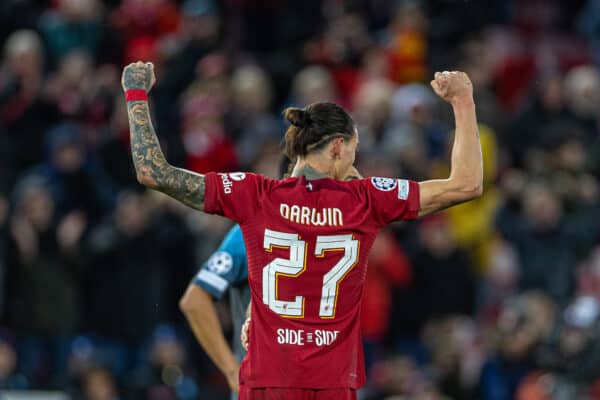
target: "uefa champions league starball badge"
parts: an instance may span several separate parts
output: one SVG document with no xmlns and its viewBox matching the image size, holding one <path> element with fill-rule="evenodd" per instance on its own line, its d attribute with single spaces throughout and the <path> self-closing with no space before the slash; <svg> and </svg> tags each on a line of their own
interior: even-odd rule
<svg viewBox="0 0 600 400">
<path fill-rule="evenodd" d="M 375 188 L 382 191 L 391 191 L 395 189 L 397 185 L 397 183 L 396 179 L 380 177 L 372 177 L 371 180 L 372 183 Z"/>
</svg>

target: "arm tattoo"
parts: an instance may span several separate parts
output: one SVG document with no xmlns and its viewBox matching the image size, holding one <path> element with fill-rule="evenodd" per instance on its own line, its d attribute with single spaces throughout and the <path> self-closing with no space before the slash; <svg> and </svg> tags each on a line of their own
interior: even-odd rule
<svg viewBox="0 0 600 400">
<path fill-rule="evenodd" d="M 125 69 L 123 77 L 123 86 L 128 89 L 141 89 L 149 91 L 152 80 L 152 73 L 150 69 L 145 67 L 130 66 Z"/>
<path fill-rule="evenodd" d="M 159 142 L 150 119 L 148 104 L 144 101 L 130 101 L 127 106 L 130 126 L 132 156 L 138 179 L 150 188 L 158 190 L 172 197 L 193 208 L 202 210 L 205 196 L 205 180 L 203 175 L 174 167 L 167 162 L 160 148 Z"/>
</svg>

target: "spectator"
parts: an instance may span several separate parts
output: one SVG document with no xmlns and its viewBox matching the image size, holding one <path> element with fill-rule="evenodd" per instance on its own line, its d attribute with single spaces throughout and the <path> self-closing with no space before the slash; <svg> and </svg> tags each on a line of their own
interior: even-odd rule
<svg viewBox="0 0 600 400">
<path fill-rule="evenodd" d="M 370 47 L 371 39 L 367 32 L 366 22 L 362 15 L 348 9 L 336 14 L 332 13 L 324 33 L 317 40 L 307 43 L 305 50 L 306 58 L 309 63 L 327 66 L 339 95 L 338 102 L 345 106 L 350 105 L 350 100 L 361 81 L 360 71 L 358 67 L 361 61 L 362 55 Z"/>
<path fill-rule="evenodd" d="M 129 130 L 126 105 L 124 99 L 120 96 L 113 96 L 112 100 L 114 111 L 110 119 L 105 126 L 100 128 L 101 134 L 97 146 L 97 151 L 98 161 L 107 174 L 108 178 L 121 188 L 130 188 L 136 186 L 135 171 L 129 153 Z"/>
<path fill-rule="evenodd" d="M 46 95 L 56 106 L 61 115 L 62 119 L 69 119 L 82 118 L 85 114 L 88 99 L 87 97 L 90 93 L 93 80 L 93 64 L 90 55 L 84 51 L 80 50 L 75 50 L 62 57 L 55 73 L 48 78 L 46 89 Z"/>
<path fill-rule="evenodd" d="M 498 327 L 498 353 L 490 357 L 483 366 L 480 379 L 481 397 L 486 400 L 513 399 L 519 385 L 528 372 L 532 371 L 534 350 L 553 327 L 554 317 L 552 313 L 552 304 L 547 297 L 534 293 L 526 293 L 507 303 L 500 316 Z"/>
<path fill-rule="evenodd" d="M 57 214 L 54 201 L 49 191 L 40 180 L 33 176 L 20 183 L 15 192 L 15 212 L 11 219 L 7 263 L 10 267 L 8 273 L 10 282 L 7 308 L 8 320 L 21 340 L 21 359 L 26 376 L 31 377 L 33 385 L 46 384 L 63 384 L 66 377 L 67 344 L 79 325 L 81 318 L 81 287 L 84 264 L 79 251 L 81 238 L 86 226 L 86 218 L 76 211 L 61 217 Z"/>
<path fill-rule="evenodd" d="M 424 330 L 423 339 L 431 351 L 433 374 L 436 385 L 442 393 L 452 398 L 461 399 L 469 399 L 474 398 L 482 362 L 483 355 L 481 343 L 473 321 L 467 317 L 448 317 L 439 319 L 431 319 Z"/>
<path fill-rule="evenodd" d="M 354 117 L 361 133 L 360 145 L 362 151 L 367 150 L 374 151 L 377 147 L 382 139 L 387 124 L 390 117 L 392 97 L 396 88 L 390 81 L 379 78 L 374 78 L 362 84 L 355 94 L 353 103 Z"/>
<path fill-rule="evenodd" d="M 47 127 L 56 120 L 56 113 L 51 104 L 42 97 L 41 92 L 44 81 L 43 71 L 44 67 L 43 49 L 41 40 L 34 31 L 26 30 L 20 30 L 12 33 L 6 40 L 0 77 L 0 144 L 0 164 L 3 171 L 0 184 L 4 192 L 9 191 L 15 183 L 17 177 L 23 170 L 41 161 L 43 157 L 43 134 Z"/>
<path fill-rule="evenodd" d="M 318 101 L 334 101 L 337 97 L 337 91 L 331 75 L 324 67 L 313 65 L 305 68 L 298 73 L 295 77 L 292 86 L 292 103 L 303 106 Z"/>
<path fill-rule="evenodd" d="M 18 357 L 17 350 L 14 343 L 14 338 L 6 331 L 1 331 L 0 336 L 0 390 L 24 390 L 28 389 L 29 383 L 26 376 L 23 375 L 18 372 Z"/>
<path fill-rule="evenodd" d="M 433 216 L 423 221 L 419 229 L 419 240 L 422 245 L 420 251 L 412 258 L 413 272 L 413 284 L 405 293 L 406 297 L 402 298 L 402 305 L 403 313 L 408 320 L 404 320 L 405 330 L 409 332 L 419 332 L 429 318 L 441 318 L 453 315 L 472 315 L 475 307 L 475 280 L 474 269 L 466 254 L 458 248 L 447 221 L 443 216 Z"/>
<path fill-rule="evenodd" d="M 429 88 L 421 84 L 412 84 L 399 87 L 392 98 L 392 107 L 390 121 L 382 139 L 381 148 L 389 156 L 396 158 L 400 163 L 406 175 L 414 179 L 419 179 L 424 176 L 430 176 L 432 166 L 436 159 L 440 159 L 445 154 L 448 129 L 435 117 L 435 110 L 436 100 Z"/>
<path fill-rule="evenodd" d="M 558 131 L 552 128 L 558 126 L 562 128 L 557 134 L 563 133 L 573 127 L 573 121 L 569 117 L 565 105 L 565 100 L 563 84 L 563 78 L 559 75 L 545 76 L 536 88 L 537 95 L 532 102 L 516 119 L 512 127 L 507 130 L 507 134 L 504 138 L 504 142 L 511 152 L 515 166 L 520 167 L 527 165 L 530 150 L 537 148 L 544 144 L 544 140 L 548 140 L 546 132 Z"/>
<path fill-rule="evenodd" d="M 150 360 L 150 365 L 135 373 L 135 382 L 140 398 L 163 400 L 174 399 L 189 400 L 198 398 L 198 388 L 194 382 L 188 374 L 183 344 L 177 336 L 172 327 L 161 325 L 156 328 L 153 335 L 149 354 Z"/>
<path fill-rule="evenodd" d="M 402 83 L 420 82 L 424 81 L 427 73 L 426 59 L 428 50 L 426 38 L 430 22 L 418 2 L 409 2 L 400 3 L 395 13 L 394 18 L 390 24 L 389 31 L 390 36 L 388 45 L 393 64 L 392 76 L 395 81 Z"/>
<path fill-rule="evenodd" d="M 582 140 L 584 144 L 590 143 L 596 136 L 595 131 L 597 130 L 598 118 L 598 110 L 591 105 L 600 100 L 600 75 L 594 67 L 589 66 L 581 66 L 571 69 L 565 77 L 565 96 L 567 107 L 579 124 L 583 134 Z"/>
<path fill-rule="evenodd" d="M 361 325 L 363 337 L 365 344 L 365 361 L 368 371 L 372 363 L 382 358 L 384 351 L 384 341 L 389 333 L 390 320 L 393 303 L 393 294 L 395 289 L 399 287 L 406 287 L 410 282 L 412 274 L 412 269 L 409 261 L 403 250 L 398 245 L 390 232 L 384 231 L 377 236 L 369 257 L 369 267 L 365 282 L 361 311 Z"/>
<path fill-rule="evenodd" d="M 175 41 L 167 53 L 167 71 L 160 81 L 157 87 L 157 109 L 163 109 L 159 106 L 164 104 L 167 110 L 174 111 L 172 99 L 177 97 L 192 81 L 195 76 L 194 72 L 198 61 L 216 48 L 220 40 L 221 22 L 217 5 L 213 0 L 186 0 L 182 5 L 181 9 L 182 15 Z M 175 62 L 170 63 L 171 59 Z"/>
<path fill-rule="evenodd" d="M 477 306 L 479 321 L 484 327 L 494 327 L 497 322 L 505 300 L 517 295 L 519 282 L 520 267 L 517 253 L 512 245 L 502 239 L 496 239 L 491 247 L 490 262 L 484 276 L 479 282 L 478 299 L 478 304 Z"/>
<path fill-rule="evenodd" d="M 101 338 L 119 347 L 123 345 L 133 345 L 139 343 L 147 337 L 158 322 L 165 320 L 167 316 L 166 301 L 166 272 L 164 261 L 161 257 L 155 222 L 155 211 L 146 195 L 133 192 L 122 192 L 119 197 L 114 215 L 109 217 L 90 233 L 87 246 L 92 262 L 90 266 L 91 270 L 87 277 L 87 292 L 88 308 L 86 313 L 87 327 Z"/>
<path fill-rule="evenodd" d="M 79 125 L 66 123 L 52 128 L 47 134 L 47 144 L 48 154 L 47 161 L 36 168 L 30 173 L 44 178 L 52 195 L 59 215 L 76 210 L 83 212 L 85 217 L 97 221 L 112 208 L 114 200 L 112 185 L 103 172 L 88 156 L 82 140 L 82 131 Z"/>
<path fill-rule="evenodd" d="M 141 0 L 125 0 L 110 14 L 110 20 L 115 28 L 119 30 L 126 42 L 137 41 L 141 37 L 145 39 L 157 39 L 175 33 L 179 27 L 180 19 L 180 11 L 173 2 L 166 0 L 162 0 L 149 2 Z M 130 59 L 128 62 L 133 62 L 137 60 Z"/>
<path fill-rule="evenodd" d="M 224 112 L 213 98 L 202 92 L 201 88 L 192 86 L 187 92 L 184 101 L 182 114 L 182 140 L 186 155 L 186 166 L 191 170 L 203 173 L 214 171 L 233 171 L 237 169 L 238 163 L 234 145 L 225 132 Z"/>
<path fill-rule="evenodd" d="M 94 368 L 85 374 L 83 381 L 84 391 L 83 389 L 84 398 L 90 400 L 117 400 L 121 399 L 117 383 L 108 370 L 100 368 Z"/>
<path fill-rule="evenodd" d="M 97 0 L 59 0 L 55 9 L 46 13 L 40 20 L 40 27 L 47 45 L 49 60 L 52 65 L 57 65 L 62 58 L 74 50 L 86 50 L 96 62 L 109 60 L 113 62 L 117 61 L 120 54 L 109 54 L 115 50 L 114 44 L 110 45 L 111 32 L 107 29 L 108 25 L 104 24 L 104 11 L 101 2 Z"/>
<path fill-rule="evenodd" d="M 233 135 L 236 139 L 236 152 L 240 157 L 241 166 L 249 166 L 257 157 L 263 145 L 268 142 L 280 142 L 284 128 L 279 119 L 270 114 L 274 95 L 272 85 L 264 70 L 256 66 L 243 66 L 234 71 L 231 81 L 232 91 L 232 117 L 234 121 L 231 126 Z"/>
<path fill-rule="evenodd" d="M 581 225 L 581 221 L 572 221 L 564 217 L 563 204 L 556 194 L 546 185 L 540 183 L 530 185 L 523 194 L 523 215 L 525 219 L 521 219 L 519 214 L 511 214 L 507 208 L 501 210 L 497 218 L 499 229 L 507 240 L 513 243 L 518 252 L 521 266 L 520 285 L 521 289 L 540 289 L 549 294 L 559 304 L 564 304 L 573 293 L 574 287 L 574 272 L 576 263 L 581 247 L 585 248 L 590 245 L 589 235 L 595 236 L 592 230 Z"/>
<path fill-rule="evenodd" d="M 600 377 L 600 339 L 598 335 L 600 308 L 599 302 L 594 297 L 580 296 L 564 311 L 564 324 L 560 335 L 559 350 L 562 358 L 557 366 L 559 372 L 566 372 L 566 378 L 578 383 L 590 384 Z"/>
</svg>

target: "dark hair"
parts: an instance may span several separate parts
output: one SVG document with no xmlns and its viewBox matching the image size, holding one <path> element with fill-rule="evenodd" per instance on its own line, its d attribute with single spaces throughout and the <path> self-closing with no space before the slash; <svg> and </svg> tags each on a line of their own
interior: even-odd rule
<svg viewBox="0 0 600 400">
<path fill-rule="evenodd" d="M 348 113 L 341 107 L 334 103 L 322 102 L 318 102 L 309 105 L 301 109 L 293 107 L 285 109 L 283 115 L 291 124 L 287 130 L 285 136 L 285 153 L 290 160 L 294 160 L 298 157 L 303 157 L 324 147 L 333 139 L 337 137 L 342 137 L 347 140 L 353 137 L 355 133 L 355 126 L 354 122 Z"/>
<path fill-rule="evenodd" d="M 279 179 L 284 179 L 291 176 L 291 175 L 294 165 L 291 161 L 287 156 L 282 156 L 280 164 L 279 173 Z"/>
</svg>

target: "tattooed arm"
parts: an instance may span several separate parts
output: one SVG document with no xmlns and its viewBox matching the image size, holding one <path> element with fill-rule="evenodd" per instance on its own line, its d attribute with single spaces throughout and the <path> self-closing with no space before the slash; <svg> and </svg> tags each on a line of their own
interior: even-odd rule
<svg viewBox="0 0 600 400">
<path fill-rule="evenodd" d="M 148 102 L 144 100 L 135 100 L 127 103 L 130 129 L 132 155 L 138 181 L 145 186 L 162 192 L 195 209 L 202 210 L 205 196 L 205 187 L 204 176 L 190 171 L 174 167 L 168 163 L 162 151 L 150 118 Z M 122 77 L 122 85 L 124 90 L 141 89 L 147 92 L 151 89 L 155 81 L 153 65 L 149 63 L 136 62 L 129 65 L 124 69 Z"/>
</svg>

